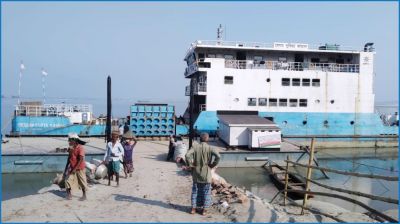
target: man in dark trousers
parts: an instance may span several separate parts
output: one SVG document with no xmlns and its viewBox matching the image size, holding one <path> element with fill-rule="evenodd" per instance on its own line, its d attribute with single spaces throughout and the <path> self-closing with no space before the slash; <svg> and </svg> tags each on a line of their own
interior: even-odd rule
<svg viewBox="0 0 400 224">
<path fill-rule="evenodd" d="M 69 149 L 69 155 L 67 163 L 64 172 L 65 183 L 67 195 L 66 197 L 68 200 L 72 200 L 71 188 L 77 183 L 81 189 L 83 193 L 81 200 L 86 200 L 87 183 L 85 169 L 86 171 L 85 160 L 85 154 L 83 146 L 86 142 L 82 141 L 76 133 L 71 133 L 68 135 Z"/>
<path fill-rule="evenodd" d="M 211 169 L 218 165 L 220 160 L 220 156 L 218 152 L 207 144 L 209 137 L 208 133 L 202 133 L 200 136 L 200 144 L 193 145 L 186 155 L 186 159 L 187 163 L 192 170 L 193 185 L 192 188 L 191 202 L 192 208 L 190 212 L 192 214 L 196 213 L 196 208 L 203 208 L 201 211 L 202 216 L 207 214 L 207 210 L 211 205 L 211 180 L 212 178 L 211 173 Z"/>
</svg>

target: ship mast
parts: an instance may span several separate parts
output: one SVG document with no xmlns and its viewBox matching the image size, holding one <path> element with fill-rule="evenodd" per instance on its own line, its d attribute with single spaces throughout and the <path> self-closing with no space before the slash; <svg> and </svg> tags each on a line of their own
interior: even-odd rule
<svg viewBox="0 0 400 224">
<path fill-rule="evenodd" d="M 223 40 L 223 29 L 221 23 L 217 29 L 217 36 L 218 44 L 220 44 Z"/>
</svg>

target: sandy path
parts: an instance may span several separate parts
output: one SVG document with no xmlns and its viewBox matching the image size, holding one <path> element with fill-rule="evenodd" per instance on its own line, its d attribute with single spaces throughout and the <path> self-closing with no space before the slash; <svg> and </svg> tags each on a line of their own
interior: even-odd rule
<svg viewBox="0 0 400 224">
<path fill-rule="evenodd" d="M 78 200 L 82 192 L 73 192 L 73 201 L 64 200 L 65 193 L 57 190 L 52 190 L 46 193 L 29 196 L 5 201 L 2 204 L 2 222 L 10 221 L 15 222 L 23 221 L 50 222 L 137 222 L 141 221 L 148 222 L 180 222 L 184 221 L 195 222 L 203 222 L 228 221 L 222 214 L 216 213 L 209 217 L 205 217 L 198 215 L 191 215 L 187 213 L 190 205 L 191 177 L 184 173 L 173 163 L 164 161 L 168 149 L 166 142 L 139 142 L 134 153 L 134 163 L 135 169 L 133 177 L 127 179 L 121 178 L 120 187 L 115 187 L 115 182 L 112 182 L 112 186 L 106 186 L 105 180 L 91 188 L 88 193 L 88 200 L 84 202 Z"/>
</svg>

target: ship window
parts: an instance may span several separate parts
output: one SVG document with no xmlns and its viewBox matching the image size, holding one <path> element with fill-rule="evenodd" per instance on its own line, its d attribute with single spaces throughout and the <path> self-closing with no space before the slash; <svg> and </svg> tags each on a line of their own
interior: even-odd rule
<svg viewBox="0 0 400 224">
<path fill-rule="evenodd" d="M 248 98 L 248 106 L 256 106 L 257 102 L 256 98 Z"/>
<path fill-rule="evenodd" d="M 282 86 L 290 86 L 290 79 L 288 78 L 282 78 Z"/>
<path fill-rule="evenodd" d="M 259 106 L 267 106 L 267 98 L 259 98 Z"/>
<path fill-rule="evenodd" d="M 225 76 L 224 79 L 224 84 L 233 84 L 233 76 Z"/>
<path fill-rule="evenodd" d="M 269 106 L 272 107 L 276 107 L 277 105 L 277 99 L 275 98 L 270 98 L 269 101 Z"/>
<path fill-rule="evenodd" d="M 262 61 L 263 59 L 263 57 L 261 56 L 254 56 L 253 60 L 254 58 L 254 61 Z"/>
<path fill-rule="evenodd" d="M 290 99 L 289 102 L 289 106 L 292 107 L 297 107 L 298 101 L 297 99 Z"/>
<path fill-rule="evenodd" d="M 344 64 L 344 62 L 345 62 L 343 58 L 337 58 L 336 61 L 337 64 Z"/>
<path fill-rule="evenodd" d="M 215 54 L 208 54 L 208 58 L 215 58 L 216 57 Z"/>
<path fill-rule="evenodd" d="M 282 107 L 287 107 L 287 99 L 279 99 L 279 106 Z"/>
<path fill-rule="evenodd" d="M 299 102 L 299 106 L 302 107 L 307 107 L 307 99 L 300 99 Z"/>
<path fill-rule="evenodd" d="M 216 54 L 216 58 L 224 58 L 224 55 L 222 54 Z"/>
<path fill-rule="evenodd" d="M 310 79 L 302 79 L 302 86 L 310 86 Z"/>
<path fill-rule="evenodd" d="M 296 78 L 292 79 L 292 86 L 300 86 L 300 79 L 299 78 Z"/>
<path fill-rule="evenodd" d="M 226 54 L 224 57 L 226 59 L 230 60 L 234 59 L 233 56 L 233 55 Z"/>
<path fill-rule="evenodd" d="M 320 79 L 312 79 L 312 86 L 317 87 L 321 86 L 320 85 Z"/>
<path fill-rule="evenodd" d="M 319 63 L 320 62 L 320 58 L 311 58 L 311 63 Z"/>
</svg>

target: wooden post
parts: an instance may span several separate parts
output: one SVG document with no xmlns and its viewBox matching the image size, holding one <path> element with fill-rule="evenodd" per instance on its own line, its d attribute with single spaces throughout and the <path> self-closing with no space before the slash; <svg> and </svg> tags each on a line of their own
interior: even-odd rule
<svg viewBox="0 0 400 224">
<path fill-rule="evenodd" d="M 288 185 L 288 180 L 289 176 L 288 178 L 289 174 L 288 175 L 289 171 L 288 172 L 289 165 L 289 156 L 287 156 L 286 168 L 285 173 L 285 184 L 284 199 L 284 206 L 286 206 L 287 193 Z"/>
<path fill-rule="evenodd" d="M 313 161 L 314 157 L 314 152 L 315 138 L 312 138 L 311 143 L 311 150 L 309 158 L 308 166 L 307 171 L 306 189 L 306 191 L 307 193 L 310 189 L 310 183 L 309 179 L 311 179 L 312 169 L 310 166 Z M 305 192 L 304 197 L 303 204 L 301 212 L 301 215 L 304 215 L 304 208 L 306 205 L 308 198 L 308 194 L 306 193 Z"/>
</svg>

